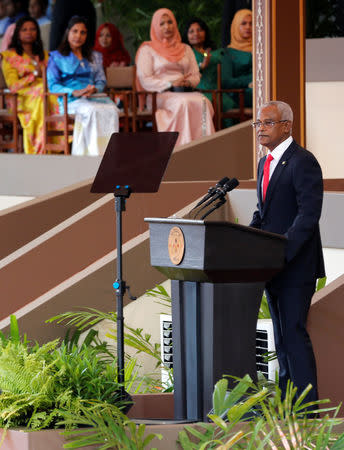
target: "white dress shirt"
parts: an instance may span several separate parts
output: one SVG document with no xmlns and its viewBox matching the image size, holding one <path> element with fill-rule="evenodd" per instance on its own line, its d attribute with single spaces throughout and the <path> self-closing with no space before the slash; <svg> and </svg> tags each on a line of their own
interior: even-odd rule
<svg viewBox="0 0 344 450">
<path fill-rule="evenodd" d="M 272 155 L 273 159 L 270 164 L 269 175 L 269 181 L 278 163 L 287 149 L 289 147 L 293 140 L 292 136 L 289 136 L 287 139 L 282 142 L 272 151 L 269 150 L 267 155 L 270 154 Z M 263 188 L 264 176 L 262 177 L 261 192 L 263 192 Z"/>
</svg>

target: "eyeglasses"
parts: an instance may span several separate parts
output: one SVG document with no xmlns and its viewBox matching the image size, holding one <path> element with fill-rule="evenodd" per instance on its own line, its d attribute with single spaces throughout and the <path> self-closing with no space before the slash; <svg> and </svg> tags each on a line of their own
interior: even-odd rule
<svg viewBox="0 0 344 450">
<path fill-rule="evenodd" d="M 275 124 L 285 122 L 290 122 L 287 120 L 282 120 L 276 121 L 266 120 L 268 121 L 259 122 L 261 121 L 253 122 L 251 123 L 252 127 L 256 129 L 257 128 L 261 128 L 259 127 L 264 126 L 267 128 L 272 128 Z"/>
</svg>

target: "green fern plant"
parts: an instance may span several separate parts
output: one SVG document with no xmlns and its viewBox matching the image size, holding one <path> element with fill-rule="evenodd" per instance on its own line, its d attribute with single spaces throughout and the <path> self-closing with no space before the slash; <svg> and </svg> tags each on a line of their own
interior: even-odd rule
<svg viewBox="0 0 344 450">
<path fill-rule="evenodd" d="M 18 342 L 20 341 L 25 345 L 29 344 L 25 333 L 23 337 L 20 336 L 18 323 L 15 315 L 10 315 L 10 328 L 9 332 L 7 336 L 1 331 L 0 332 L 0 343 L 5 346 L 8 341 Z"/>
<path fill-rule="evenodd" d="M 93 405 L 85 402 L 78 415 L 69 414 L 60 424 L 68 429 L 73 424 L 77 424 L 79 429 L 63 432 L 63 435 L 70 441 L 64 445 L 64 448 L 74 449 L 86 446 L 96 446 L 103 450 L 113 448 L 120 450 L 142 450 L 146 448 L 154 438 L 162 439 L 162 436 L 158 434 L 145 435 L 145 424 L 137 425 L 129 420 L 119 409 L 112 405 L 106 404 L 101 404 Z"/>
<path fill-rule="evenodd" d="M 116 405 L 123 409 L 129 405 L 120 395 L 120 386 L 117 382 L 117 369 L 116 360 L 103 353 L 104 346 L 96 347 L 63 343 L 60 347 L 58 339 L 41 346 L 37 344 L 31 347 L 22 342 L 8 340 L 6 345 L 0 343 L 0 425 L 5 428 L 16 426 L 24 426 L 34 429 L 39 429 L 56 426 L 57 421 L 62 420 L 66 412 L 79 413 L 81 402 L 85 400 Z"/>
<path fill-rule="evenodd" d="M 108 320 L 114 323 L 114 327 L 113 331 L 108 333 L 107 336 L 117 342 L 117 335 L 115 327 L 118 315 L 114 312 L 105 313 L 93 308 L 86 308 L 85 310 L 79 311 L 72 311 L 63 313 L 47 320 L 50 324 L 52 322 L 63 323 L 69 327 L 76 327 L 79 331 L 83 331 L 97 324 L 103 320 Z M 136 350 L 136 354 L 144 353 L 152 357 L 156 361 L 155 369 L 160 370 L 163 366 L 160 350 L 160 344 L 151 342 L 151 335 L 147 333 L 141 328 L 135 328 L 125 325 L 124 328 L 124 344 Z M 167 385 L 162 385 L 154 374 L 144 376 L 144 382 L 140 386 L 146 386 L 145 392 L 170 391 L 173 384 L 173 379 L 172 370 L 169 368 L 169 380 Z M 157 287 L 161 300 L 168 301 L 169 296 L 165 290 Z M 126 366 L 132 358 L 126 355 Z M 137 386 L 137 383 L 130 382 L 130 386 Z M 125 385 L 127 390 L 128 384 Z M 151 293 L 154 291 L 147 291 Z"/>
</svg>

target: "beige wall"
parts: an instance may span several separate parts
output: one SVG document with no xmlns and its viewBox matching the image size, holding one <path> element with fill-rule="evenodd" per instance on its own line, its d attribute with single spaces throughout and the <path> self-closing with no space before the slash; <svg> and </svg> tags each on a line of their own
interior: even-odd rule
<svg viewBox="0 0 344 450">
<path fill-rule="evenodd" d="M 324 178 L 344 178 L 344 147 L 343 143 L 344 135 L 344 126 L 343 122 L 344 114 L 344 81 L 339 82 L 306 82 L 306 147 L 315 154 L 322 168 Z"/>
</svg>

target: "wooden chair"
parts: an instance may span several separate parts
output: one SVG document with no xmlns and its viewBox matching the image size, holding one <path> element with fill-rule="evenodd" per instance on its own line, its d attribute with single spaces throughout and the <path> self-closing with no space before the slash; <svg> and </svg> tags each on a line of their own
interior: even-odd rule
<svg viewBox="0 0 344 450">
<path fill-rule="evenodd" d="M 253 117 L 253 113 L 252 108 L 245 108 L 244 99 L 245 89 L 223 89 L 222 85 L 221 64 L 217 64 L 217 129 L 222 129 L 224 119 L 236 119 L 242 122 L 248 120 Z M 226 111 L 223 110 L 223 93 L 237 93 L 239 97 L 239 108 L 237 108 Z"/>
<path fill-rule="evenodd" d="M 157 130 L 155 115 L 157 107 L 156 102 L 157 92 L 138 91 L 136 88 L 136 65 L 120 67 L 108 67 L 106 70 L 107 85 L 110 96 L 114 101 L 115 96 L 121 96 L 123 104 L 123 111 L 120 115 L 120 119 L 123 119 L 124 123 L 124 131 L 129 131 L 130 128 L 135 133 L 139 127 L 140 122 L 152 122 L 153 131 Z M 144 108 L 139 107 L 141 103 L 145 103 L 146 95 L 152 95 L 152 108 L 148 109 L 145 104 Z M 140 98 L 145 101 L 140 101 Z"/>
<path fill-rule="evenodd" d="M 20 136 L 20 126 L 17 115 L 17 94 L 11 93 L 7 87 L 1 68 L 1 59 L 0 62 L 0 151 L 13 149 L 16 154 L 22 151 Z M 11 98 L 12 106 L 11 112 L 6 106 L 6 97 L 8 101 Z"/>
<path fill-rule="evenodd" d="M 52 152 L 71 154 L 70 145 L 71 137 L 73 134 L 75 115 L 68 114 L 68 110 L 67 93 L 52 93 L 48 91 L 46 72 L 46 69 L 43 73 L 43 84 L 44 88 L 43 101 L 43 111 L 44 115 L 43 126 L 43 153 Z M 61 114 L 51 114 L 49 106 L 49 96 L 59 97 L 63 99 L 64 112 Z M 63 137 L 54 143 L 48 141 L 49 139 L 55 137 Z"/>
<path fill-rule="evenodd" d="M 121 98 L 123 105 L 123 110 L 119 114 L 119 119 L 123 126 L 124 131 L 128 132 L 130 128 L 133 128 L 134 121 L 133 117 L 132 98 L 133 74 L 133 66 L 126 66 L 124 67 L 107 67 L 106 72 L 107 88 L 110 98 L 115 102 L 115 97 L 118 96 Z"/>
</svg>

